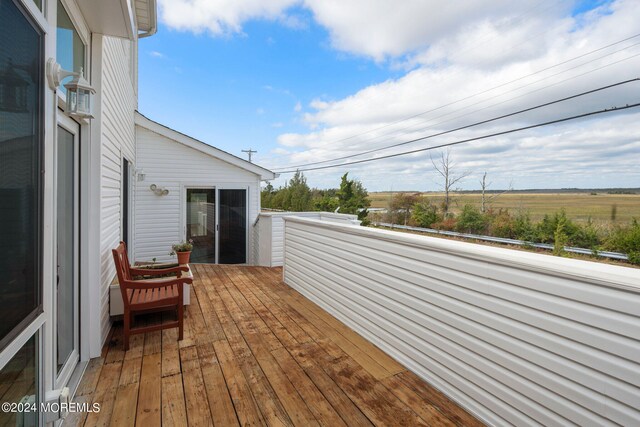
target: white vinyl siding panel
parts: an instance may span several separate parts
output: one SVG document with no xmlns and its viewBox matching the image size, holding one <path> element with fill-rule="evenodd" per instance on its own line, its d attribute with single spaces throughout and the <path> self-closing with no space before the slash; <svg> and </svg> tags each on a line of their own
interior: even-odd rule
<svg viewBox="0 0 640 427">
<path fill-rule="evenodd" d="M 285 282 L 341 320 L 483 420 L 491 425 L 640 425 L 640 270 L 419 236 L 380 230 L 333 225 L 309 219 L 292 217 L 285 219 Z"/>
<path fill-rule="evenodd" d="M 134 235 L 135 255 L 136 260 L 150 260 L 155 258 L 160 262 L 176 260 L 168 255 L 171 245 L 184 239 L 185 191 L 185 187 L 211 187 L 230 186 L 236 188 L 246 188 L 248 192 L 248 263 L 252 263 L 254 256 L 253 244 L 255 236 L 252 227 L 257 217 L 260 207 L 260 180 L 258 175 L 235 166 L 140 126 L 136 126 L 137 150 L 137 167 L 143 169 L 146 175 L 145 181 L 136 181 L 136 201 Z M 157 196 L 148 188 L 153 184 L 170 190 L 167 196 Z"/>
<path fill-rule="evenodd" d="M 102 342 L 106 337 L 110 329 L 109 308 L 109 286 L 115 275 L 115 270 L 112 259 L 111 250 L 116 247 L 121 239 L 121 227 L 122 205 L 121 195 L 122 173 L 122 157 L 126 157 L 133 165 L 135 161 L 135 130 L 134 117 L 136 106 L 136 98 L 131 77 L 131 41 L 124 39 L 104 36 L 103 40 L 102 73 L 102 112 L 101 121 L 102 139 L 100 224 L 101 285 L 100 292 L 101 326 Z"/>
<path fill-rule="evenodd" d="M 255 262 L 262 266 L 274 267 L 283 265 L 284 257 L 284 217 L 293 216 L 318 219 L 323 221 L 359 225 L 360 221 L 357 219 L 357 215 L 322 212 L 262 212 L 260 215 L 260 220 L 257 225 L 259 238 L 259 253 Z"/>
</svg>

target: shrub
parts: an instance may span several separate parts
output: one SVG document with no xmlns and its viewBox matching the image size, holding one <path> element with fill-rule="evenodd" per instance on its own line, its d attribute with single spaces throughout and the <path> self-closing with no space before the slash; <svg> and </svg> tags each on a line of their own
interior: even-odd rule
<svg viewBox="0 0 640 427">
<path fill-rule="evenodd" d="M 456 231 L 476 234 L 486 233 L 487 221 L 484 215 L 475 207 L 471 205 L 465 205 L 457 220 Z"/>
<path fill-rule="evenodd" d="M 616 227 L 608 237 L 604 243 L 603 248 L 606 250 L 622 252 L 627 254 L 631 263 L 640 265 L 640 223 L 635 217 L 629 226 L 619 227 L 621 226 Z"/>
<path fill-rule="evenodd" d="M 488 235 L 504 238 L 517 238 L 516 229 L 516 221 L 507 210 L 501 209 L 497 212 L 489 210 L 485 215 L 489 225 Z"/>
<path fill-rule="evenodd" d="M 532 242 L 536 240 L 536 227 L 531 223 L 530 217 L 528 213 L 520 210 L 514 218 L 514 232 L 515 238 L 529 242 Z"/>
<path fill-rule="evenodd" d="M 442 220 L 432 224 L 432 228 L 439 230 L 449 231 L 453 231 L 456 229 L 456 225 L 457 221 L 455 217 L 451 216 L 447 217 L 449 218 L 442 219 Z"/>
<path fill-rule="evenodd" d="M 423 202 L 414 204 L 412 211 L 412 220 L 415 225 L 419 227 L 428 228 L 432 227 L 432 223 L 433 224 L 441 220 L 441 218 L 437 211 L 437 207 L 427 202 Z"/>
<path fill-rule="evenodd" d="M 577 235 L 579 231 L 579 227 L 568 218 L 564 209 L 562 209 L 551 216 L 547 214 L 543 217 L 542 221 L 536 225 L 536 234 L 537 240 L 543 243 L 554 243 L 556 234 L 558 233 L 562 233 L 567 236 L 567 244 L 573 244 L 573 240 Z"/>
</svg>

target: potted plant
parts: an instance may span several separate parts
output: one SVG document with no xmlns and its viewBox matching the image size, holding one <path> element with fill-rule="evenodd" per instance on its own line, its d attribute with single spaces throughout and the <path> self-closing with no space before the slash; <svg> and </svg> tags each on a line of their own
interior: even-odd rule
<svg viewBox="0 0 640 427">
<path fill-rule="evenodd" d="M 169 254 L 172 256 L 177 254 L 178 263 L 182 265 L 187 263 L 188 265 L 191 252 L 193 248 L 193 240 L 190 240 L 186 242 L 184 241 L 172 245 L 172 250 Z"/>
</svg>

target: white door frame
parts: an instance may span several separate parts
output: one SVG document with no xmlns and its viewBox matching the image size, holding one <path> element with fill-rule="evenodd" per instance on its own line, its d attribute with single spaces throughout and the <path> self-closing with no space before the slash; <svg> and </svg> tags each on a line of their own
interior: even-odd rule
<svg viewBox="0 0 640 427">
<path fill-rule="evenodd" d="M 215 204 L 215 209 L 216 215 L 214 227 L 216 227 L 215 248 L 215 255 L 216 253 L 215 263 L 217 263 L 217 254 L 218 250 L 217 241 L 217 219 L 218 199 L 217 188 L 215 185 L 199 184 L 188 184 L 183 183 L 180 187 L 180 211 L 180 215 L 182 219 L 182 229 L 180 234 L 181 236 L 181 240 L 186 241 L 187 237 L 187 189 L 205 189 L 214 190 Z"/>
<path fill-rule="evenodd" d="M 56 132 L 59 126 L 74 135 L 74 226 L 74 269 L 73 273 L 74 299 L 73 303 L 74 319 L 74 326 L 73 337 L 74 347 L 59 375 L 57 371 L 57 321 L 58 317 L 57 308 L 57 293 L 53 291 L 53 319 L 52 330 L 53 336 L 51 352 L 55 360 L 52 372 L 54 388 L 58 389 L 67 385 L 80 360 L 80 274 L 80 219 L 80 142 L 81 129 L 79 124 L 64 114 L 58 114 Z M 57 191 L 59 187 L 57 182 L 58 150 L 58 140 L 57 136 L 54 151 L 55 158 L 54 163 L 54 174 L 56 194 L 54 198 L 54 205 L 53 210 L 56 216 L 54 223 L 54 238 L 57 238 Z M 58 255 L 54 252 L 54 258 Z"/>
</svg>

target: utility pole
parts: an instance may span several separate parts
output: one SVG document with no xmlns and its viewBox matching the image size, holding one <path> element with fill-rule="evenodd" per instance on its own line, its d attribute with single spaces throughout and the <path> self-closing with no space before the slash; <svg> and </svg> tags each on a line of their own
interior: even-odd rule
<svg viewBox="0 0 640 427">
<path fill-rule="evenodd" d="M 251 164 L 252 160 L 252 155 L 253 153 L 257 153 L 257 151 L 253 150 L 251 148 L 247 150 L 240 150 L 243 152 L 248 154 L 248 160 Z"/>
</svg>

